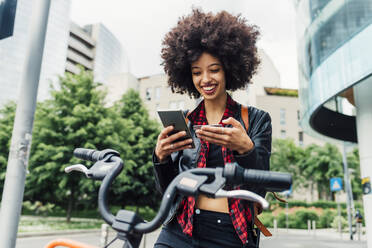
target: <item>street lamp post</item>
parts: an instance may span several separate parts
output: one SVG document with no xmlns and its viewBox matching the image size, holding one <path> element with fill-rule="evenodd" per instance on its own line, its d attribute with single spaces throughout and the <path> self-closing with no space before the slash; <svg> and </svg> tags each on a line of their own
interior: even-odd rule
<svg viewBox="0 0 372 248">
<path fill-rule="evenodd" d="M 15 248 L 19 220 L 21 212 L 26 174 L 30 149 L 34 116 L 36 105 L 37 93 L 39 81 L 45 40 L 50 4 L 50 0 L 33 1 L 33 8 L 30 27 L 30 38 L 28 44 L 21 84 L 20 85 L 21 89 L 17 105 L 11 142 L 7 168 L 0 213 L 0 248 Z"/>
</svg>

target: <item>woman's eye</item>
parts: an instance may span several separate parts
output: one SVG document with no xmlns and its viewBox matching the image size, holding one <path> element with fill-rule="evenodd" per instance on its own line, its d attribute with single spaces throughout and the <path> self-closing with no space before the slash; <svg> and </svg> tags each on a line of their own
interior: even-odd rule
<svg viewBox="0 0 372 248">
<path fill-rule="evenodd" d="M 200 75 L 202 73 L 198 72 L 193 72 L 192 74 L 196 76 Z"/>
<path fill-rule="evenodd" d="M 220 69 L 212 69 L 211 72 L 214 73 L 218 73 Z"/>
</svg>

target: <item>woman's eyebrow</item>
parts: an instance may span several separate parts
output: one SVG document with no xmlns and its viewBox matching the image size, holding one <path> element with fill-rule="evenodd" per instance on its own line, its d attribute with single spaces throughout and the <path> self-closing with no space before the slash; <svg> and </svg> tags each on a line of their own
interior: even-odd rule
<svg viewBox="0 0 372 248">
<path fill-rule="evenodd" d="M 221 64 L 219 63 L 214 63 L 209 65 L 208 66 L 208 67 L 215 66 L 221 66 Z M 200 69 L 200 67 L 196 66 L 192 66 L 191 69 Z"/>
</svg>

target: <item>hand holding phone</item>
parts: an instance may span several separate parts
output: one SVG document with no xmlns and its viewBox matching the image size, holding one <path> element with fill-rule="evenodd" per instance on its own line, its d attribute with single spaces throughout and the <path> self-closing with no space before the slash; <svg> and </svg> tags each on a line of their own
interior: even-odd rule
<svg viewBox="0 0 372 248">
<path fill-rule="evenodd" d="M 159 135 L 157 143 L 155 150 L 155 154 L 161 163 L 163 161 L 173 152 L 196 147 L 195 146 L 190 131 L 187 126 L 187 124 L 184 116 L 182 110 L 170 110 L 160 111 L 159 109 L 158 113 L 161 120 L 163 124 L 164 128 Z"/>
</svg>

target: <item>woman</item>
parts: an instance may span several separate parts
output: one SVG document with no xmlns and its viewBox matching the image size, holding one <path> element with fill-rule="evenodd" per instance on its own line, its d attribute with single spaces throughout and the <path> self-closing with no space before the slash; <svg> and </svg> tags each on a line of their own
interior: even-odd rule
<svg viewBox="0 0 372 248">
<path fill-rule="evenodd" d="M 168 83 L 174 93 L 188 93 L 190 97 L 203 99 L 196 108 L 188 113 L 189 125 L 220 124 L 224 127 L 203 127 L 195 132 L 191 129 L 196 148 L 191 149 L 191 139 L 177 142 L 178 138 L 185 136 L 184 132 L 168 135 L 174 128 L 170 126 L 163 129 L 159 135 L 153 158 L 157 186 L 163 192 L 174 177 L 179 173 L 190 168 L 223 166 L 227 163 L 234 162 L 245 168 L 268 170 L 271 147 L 271 119 L 267 113 L 252 107 L 248 108 L 249 122 L 248 132 L 244 127 L 241 115 L 241 105 L 233 100 L 227 92 L 246 87 L 257 69 L 259 62 L 256 45 L 256 41 L 259 34 L 256 27 L 246 24 L 245 19 L 223 11 L 216 14 L 206 13 L 194 8 L 191 14 L 180 19 L 177 25 L 165 37 L 163 43 L 162 56 L 165 71 L 169 77 Z M 251 202 L 235 199 L 212 199 L 200 194 L 196 199 L 189 197 L 175 203 L 175 216 L 164 227 L 154 247 L 256 247 L 257 239 L 254 232 L 252 223 L 254 212 Z M 264 196 L 265 192 L 260 189 L 247 188 Z"/>
</svg>

